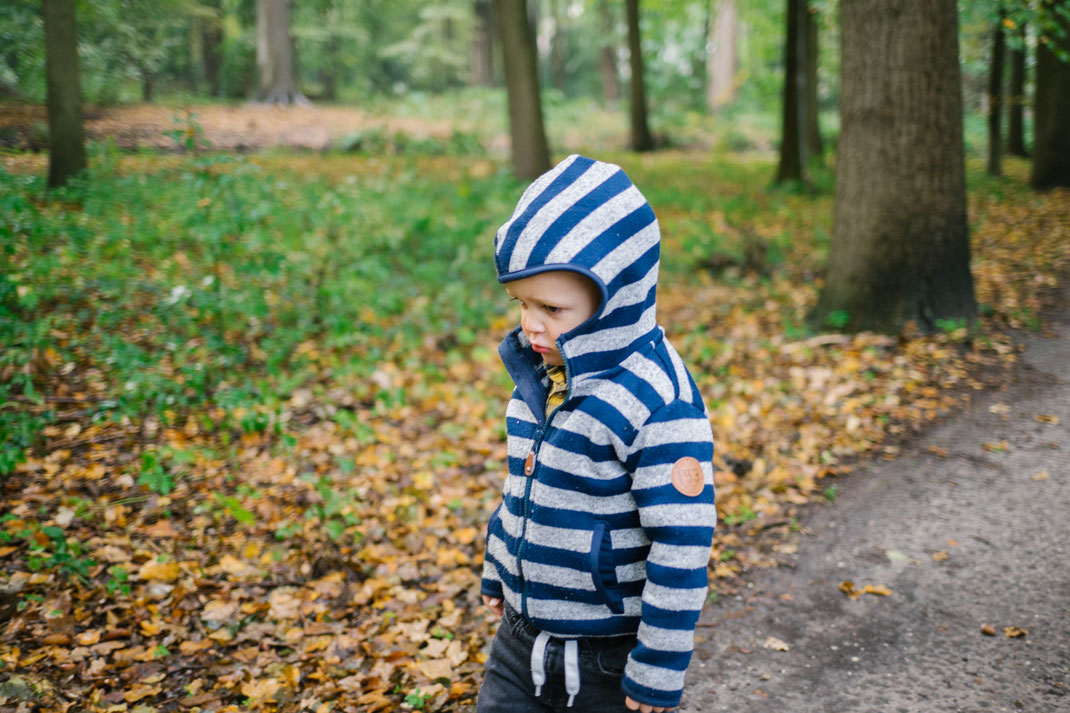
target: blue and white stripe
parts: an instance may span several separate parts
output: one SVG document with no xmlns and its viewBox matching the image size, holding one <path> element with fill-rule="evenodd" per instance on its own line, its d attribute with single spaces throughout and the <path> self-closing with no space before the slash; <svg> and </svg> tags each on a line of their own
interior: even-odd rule
<svg viewBox="0 0 1070 713">
<path fill-rule="evenodd" d="M 566 638 L 637 633 L 639 643 L 630 656 L 622 686 L 626 694 L 645 704 L 668 707 L 678 706 L 693 645 L 693 631 L 706 595 L 709 552 L 716 517 L 711 464 L 713 449 L 708 413 L 693 379 L 657 324 L 655 303 L 660 241 L 657 221 L 647 201 L 618 166 L 573 155 L 534 182 L 522 196 L 512 217 L 495 235 L 495 258 L 500 283 L 551 270 L 572 270 L 590 277 L 603 292 L 600 308 L 591 319 L 557 339 L 568 375 L 568 394 L 562 406 L 545 418 L 548 379 L 542 362 L 518 327 L 504 339 L 499 352 L 517 386 L 507 408 L 508 470 L 502 501 L 488 528 L 482 591 L 505 600 L 543 632 Z M 705 486 L 698 496 L 686 496 L 671 484 L 672 465 L 687 456 L 700 462 Z M 530 477 L 524 476 L 524 460 L 534 451 L 536 468 Z"/>
</svg>

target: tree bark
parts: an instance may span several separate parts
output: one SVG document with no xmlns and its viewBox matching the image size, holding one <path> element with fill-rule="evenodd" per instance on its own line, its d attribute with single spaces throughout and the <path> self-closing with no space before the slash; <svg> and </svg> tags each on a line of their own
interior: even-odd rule
<svg viewBox="0 0 1070 713">
<path fill-rule="evenodd" d="M 1056 44 L 1065 52 L 1070 52 L 1070 21 L 1058 14 L 1056 5 L 1064 5 L 1069 0 L 1047 0 L 1043 5 L 1052 21 L 1058 24 L 1064 35 L 1060 38 L 1056 37 L 1054 32 L 1047 31 L 1037 42 L 1036 78 L 1035 89 L 1034 158 L 1031 185 L 1038 189 L 1047 189 L 1059 186 L 1070 186 L 1070 115 L 1070 62 L 1061 61 L 1051 46 Z"/>
<path fill-rule="evenodd" d="M 1024 23 L 1018 27 L 1019 39 L 1021 43 L 1021 48 L 1012 47 L 1010 54 L 1011 73 L 1008 95 L 1008 153 L 1015 156 L 1026 157 L 1027 153 L 1024 136 L 1024 110 L 1025 98 L 1026 58 L 1025 48 L 1026 28 Z"/>
<path fill-rule="evenodd" d="M 910 320 L 925 330 L 975 321 L 976 313 L 967 222 L 957 8 L 955 0 L 856 0 L 841 4 L 841 128 L 837 154 L 836 203 L 827 277 L 810 324 L 816 327 L 896 333 Z"/>
<path fill-rule="evenodd" d="M 803 15 L 806 25 L 806 42 L 804 50 L 806 61 L 806 124 L 807 152 L 811 160 L 820 158 L 823 153 L 823 142 L 820 131 L 819 118 L 818 73 L 819 60 L 818 27 L 816 10 L 805 7 Z"/>
<path fill-rule="evenodd" d="M 259 100 L 266 103 L 284 105 L 308 105 L 308 101 L 298 89 L 293 39 L 290 32 L 291 22 L 291 0 L 257 0 L 257 63 L 259 74 Z"/>
<path fill-rule="evenodd" d="M 716 5 L 715 19 L 710 25 L 707 41 L 707 106 L 711 111 L 715 111 L 731 101 L 734 97 L 736 88 L 737 56 L 736 38 L 738 29 L 738 19 L 735 0 L 712 0 Z"/>
<path fill-rule="evenodd" d="M 648 123 L 648 115 L 645 91 L 644 73 L 639 22 L 639 0 L 626 0 L 631 76 L 630 93 L 631 143 L 632 149 L 639 152 L 648 151 L 655 147 Z"/>
<path fill-rule="evenodd" d="M 206 82 L 210 96 L 215 97 L 219 96 L 221 87 L 220 82 L 220 73 L 222 65 L 222 57 L 221 48 L 223 37 L 222 19 L 219 15 L 220 11 L 219 0 L 205 4 L 213 11 L 212 16 L 200 19 L 201 41 L 201 50 L 204 78 Z"/>
<path fill-rule="evenodd" d="M 494 67 L 493 63 L 494 49 L 494 21 L 491 2 L 487 0 L 477 0 L 474 5 L 474 11 L 476 18 L 476 25 L 471 55 L 472 82 L 477 85 L 489 87 L 494 85 Z"/>
<path fill-rule="evenodd" d="M 49 127 L 49 187 L 63 186 L 74 176 L 84 171 L 87 165 L 82 117 L 76 19 L 73 0 L 44 0 L 43 7 L 45 39 L 47 107 Z"/>
<path fill-rule="evenodd" d="M 1002 175 L 1001 166 L 1002 138 L 1001 125 L 1003 102 L 1004 29 L 1003 24 L 1005 12 L 1001 6 L 993 29 L 991 62 L 989 71 L 988 94 L 988 139 L 987 174 L 994 176 Z"/>
<path fill-rule="evenodd" d="M 784 82 L 782 108 L 782 133 L 778 168 L 775 183 L 806 180 L 806 58 L 805 47 L 806 31 L 805 27 L 807 10 L 805 0 L 787 0 Z"/>
<path fill-rule="evenodd" d="M 554 30 L 551 40 L 549 62 L 551 85 L 564 94 L 566 87 L 566 78 L 565 55 L 566 49 L 564 27 L 564 14 L 561 7 L 561 0 L 550 0 L 550 13 L 553 20 Z"/>
<path fill-rule="evenodd" d="M 600 52 L 600 71 L 602 79 L 603 97 L 606 103 L 619 101 L 621 94 L 619 72 L 617 64 L 617 46 L 616 39 L 617 35 L 613 16 L 609 5 L 608 0 L 598 0 L 598 8 L 602 33 L 602 44 Z"/>
<path fill-rule="evenodd" d="M 525 0 L 494 0 L 494 12 L 497 18 L 500 43 L 502 47 L 510 117 L 511 149 L 514 172 L 519 178 L 532 180 L 550 169 L 549 152 L 544 128 L 539 89 L 536 48 Z"/>
</svg>

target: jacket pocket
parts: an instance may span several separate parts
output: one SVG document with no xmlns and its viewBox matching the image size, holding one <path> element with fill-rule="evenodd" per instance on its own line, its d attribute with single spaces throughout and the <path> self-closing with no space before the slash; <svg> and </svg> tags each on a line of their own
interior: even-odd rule
<svg viewBox="0 0 1070 713">
<path fill-rule="evenodd" d="M 595 523 L 593 532 L 588 564 L 592 577 L 595 589 L 603 601 L 614 614 L 623 614 L 624 610 L 622 598 L 618 586 L 615 567 L 615 561 L 610 534 L 605 522 L 600 521 Z"/>
</svg>

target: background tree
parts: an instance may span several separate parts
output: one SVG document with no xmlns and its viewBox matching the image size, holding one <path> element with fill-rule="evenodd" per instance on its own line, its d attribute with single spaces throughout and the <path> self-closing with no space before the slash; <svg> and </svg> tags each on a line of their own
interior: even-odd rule
<svg viewBox="0 0 1070 713">
<path fill-rule="evenodd" d="M 515 174 L 522 179 L 533 179 L 550 169 L 549 151 L 544 128 L 537 69 L 537 56 L 534 37 L 529 20 L 526 0 L 494 0 L 494 12 L 498 22 L 500 43 L 502 50 L 509 109 L 512 160 Z"/>
<path fill-rule="evenodd" d="M 636 151 L 647 151 L 653 149 L 654 144 L 648 123 L 648 116 L 644 77 L 644 66 L 641 45 L 639 15 L 639 0 L 626 0 L 631 75 L 630 88 L 630 108 L 631 148 Z"/>
<path fill-rule="evenodd" d="M 1001 123 L 1003 104 L 1003 68 L 1005 60 L 1004 53 L 1004 22 L 1006 14 L 1002 6 L 999 6 L 992 30 L 992 47 L 990 61 L 988 89 L 988 135 L 987 174 L 994 176 L 1001 175 L 1002 132 Z"/>
<path fill-rule="evenodd" d="M 1016 40 L 1010 49 L 1010 79 L 1007 97 L 1008 115 L 1007 149 L 1010 155 L 1025 157 L 1027 153 L 1024 135 L 1024 108 L 1026 100 L 1025 86 L 1026 82 L 1026 23 L 1020 23 L 1016 29 Z"/>
<path fill-rule="evenodd" d="M 291 34 L 291 0 L 257 0 L 257 64 L 259 81 L 258 100 L 268 103 L 283 105 L 305 105 L 309 102 L 298 89 L 293 38 Z"/>
<path fill-rule="evenodd" d="M 804 46 L 806 73 L 805 77 L 806 125 L 806 137 L 807 155 L 810 160 L 819 159 L 823 153 L 823 142 L 820 129 L 819 116 L 818 70 L 819 62 L 819 48 L 818 41 L 819 35 L 818 8 L 808 4 L 804 15 L 806 31 L 806 41 Z"/>
<path fill-rule="evenodd" d="M 707 106 L 713 112 L 734 98 L 737 67 L 737 57 L 736 36 L 739 28 L 735 0 L 711 0 L 715 5 L 714 18 L 709 29 L 706 70 L 707 74 Z"/>
<path fill-rule="evenodd" d="M 473 36 L 471 56 L 471 79 L 474 84 L 482 86 L 494 86 L 494 20 L 492 12 L 492 3 L 488 0 L 475 0 L 473 8 L 475 19 L 475 30 Z"/>
<path fill-rule="evenodd" d="M 787 0 L 786 25 L 786 37 L 784 45 L 784 78 L 781 123 L 782 127 L 779 159 L 776 182 L 806 181 L 806 153 L 807 141 L 806 122 L 807 114 L 806 99 L 808 95 L 806 84 L 807 65 L 806 58 L 806 48 L 808 12 L 805 0 Z"/>
<path fill-rule="evenodd" d="M 976 314 L 966 210 L 961 79 L 958 57 L 957 9 L 955 0 L 858 0 L 841 4 L 841 127 L 837 154 L 836 203 L 827 277 L 811 321 L 817 326 L 895 333 L 909 320 L 930 331 L 949 321 L 974 322 Z"/>
<path fill-rule="evenodd" d="M 600 30 L 599 66 L 601 79 L 602 95 L 605 102 L 610 103 L 618 101 L 621 95 L 619 72 L 617 61 L 618 42 L 617 37 L 617 26 L 608 0 L 597 0 L 598 19 Z"/>
<path fill-rule="evenodd" d="M 204 11 L 198 18 L 198 27 L 200 35 L 200 44 L 203 75 L 209 96 L 218 98 L 221 89 L 222 45 L 224 38 L 220 0 L 201 0 Z"/>
<path fill-rule="evenodd" d="M 1047 0 L 1040 5 L 1044 21 L 1038 25 L 1035 98 L 1034 143 L 1034 159 L 1031 184 L 1034 188 L 1046 189 L 1058 186 L 1070 186 L 1070 112 L 1070 0 Z"/>
<path fill-rule="evenodd" d="M 47 103 L 50 147 L 48 186 L 55 187 L 65 185 L 69 179 L 86 169 L 85 141 L 82 123 L 76 19 L 73 0 L 43 0 L 47 88 Z"/>
</svg>

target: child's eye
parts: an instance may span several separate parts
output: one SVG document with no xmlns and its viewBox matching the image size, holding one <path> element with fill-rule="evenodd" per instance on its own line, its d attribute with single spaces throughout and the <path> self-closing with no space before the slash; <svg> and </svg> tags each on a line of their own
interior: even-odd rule
<svg viewBox="0 0 1070 713">
<path fill-rule="evenodd" d="M 560 309 L 559 307 L 547 305 L 544 305 L 543 310 L 551 314 L 557 313 Z"/>
</svg>

